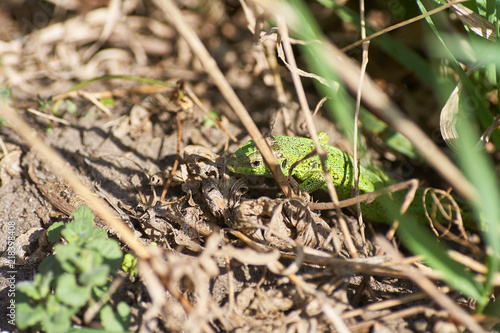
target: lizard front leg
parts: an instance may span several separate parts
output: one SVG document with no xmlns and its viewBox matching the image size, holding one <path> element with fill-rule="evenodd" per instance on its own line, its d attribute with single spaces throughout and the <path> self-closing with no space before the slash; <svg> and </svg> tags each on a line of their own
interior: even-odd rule
<svg viewBox="0 0 500 333">
<path fill-rule="evenodd" d="M 299 180 L 303 181 L 300 184 L 300 189 L 301 191 L 311 193 L 319 189 L 326 189 L 325 180 L 324 174 L 322 173 L 315 172 L 313 173 L 309 173 L 299 179 Z"/>
</svg>

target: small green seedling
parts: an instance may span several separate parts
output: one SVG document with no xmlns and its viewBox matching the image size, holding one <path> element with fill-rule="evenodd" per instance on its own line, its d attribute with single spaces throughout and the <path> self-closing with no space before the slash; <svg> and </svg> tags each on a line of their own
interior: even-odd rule
<svg viewBox="0 0 500 333">
<path fill-rule="evenodd" d="M 131 277 L 135 277 L 138 275 L 137 262 L 138 261 L 137 257 L 136 257 L 129 253 L 126 253 L 124 257 L 122 265 L 122 269 L 126 272 L 128 272 Z"/>
<path fill-rule="evenodd" d="M 216 111 L 212 110 L 210 110 L 209 114 L 211 115 L 209 116 L 205 116 L 203 122 L 203 126 L 209 127 L 213 127 L 216 125 L 216 121 L 215 120 L 219 121 L 220 120 L 220 116 L 219 115 Z"/>
<path fill-rule="evenodd" d="M 133 254 L 127 253 L 124 257 L 122 264 L 122 269 L 123 271 L 128 272 L 131 277 L 135 277 L 138 276 L 138 270 L 137 266 L 138 260 Z M 156 247 L 157 245 L 155 242 L 151 242 L 151 245 Z"/>
<path fill-rule="evenodd" d="M 50 242 L 62 241 L 54 246 L 54 254 L 47 257 L 38 267 L 39 273 L 35 275 L 34 281 L 22 281 L 17 283 L 16 304 L 17 311 L 16 323 L 18 328 L 22 330 L 32 327 L 47 332 L 68 332 L 71 328 L 71 317 L 95 304 L 108 289 L 111 281 L 111 276 L 121 267 L 123 254 L 117 241 L 109 238 L 104 230 L 94 227 L 94 217 L 87 206 L 81 206 L 72 214 L 73 222 L 66 224 L 59 222 L 53 224 L 47 231 L 47 236 Z M 130 318 L 130 307 L 124 301 L 117 304 L 104 304 L 97 317 L 106 332 L 124 332 L 128 329 Z"/>
</svg>

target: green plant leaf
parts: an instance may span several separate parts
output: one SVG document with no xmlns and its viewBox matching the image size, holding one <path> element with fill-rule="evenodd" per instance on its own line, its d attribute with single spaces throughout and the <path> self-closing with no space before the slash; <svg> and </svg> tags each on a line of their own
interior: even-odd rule
<svg viewBox="0 0 500 333">
<path fill-rule="evenodd" d="M 50 285 L 53 280 L 54 273 L 51 271 L 46 274 L 36 274 L 33 281 L 21 281 L 16 284 L 16 289 L 24 293 L 28 297 L 33 300 L 37 301 L 43 299 L 47 297 L 50 291 Z"/>
<path fill-rule="evenodd" d="M 42 322 L 43 318 L 48 317 L 45 308 L 40 304 L 34 305 L 36 306 L 32 306 L 27 302 L 21 302 L 16 300 L 17 304 L 16 305 L 16 325 L 19 329 L 23 330 L 29 327 L 34 326 L 38 323 Z"/>
<path fill-rule="evenodd" d="M 37 274 L 33 282 L 19 282 L 18 287 L 19 304 L 23 311 L 20 317 L 23 318 L 23 328 L 40 325 L 45 332 L 67 332 L 71 325 L 71 317 L 90 301 L 93 289 L 102 296 L 110 285 L 109 275 L 111 270 L 116 270 L 121 266 L 122 254 L 119 244 L 116 240 L 109 239 L 105 231 L 94 227 L 93 216 L 88 208 L 82 206 L 72 214 L 74 221 L 68 224 L 56 223 L 49 230 L 50 241 L 58 241 L 60 234 L 67 240 L 68 244 L 55 244 L 54 249 L 55 254 L 48 257 L 39 265 L 39 271 L 43 274 Z M 112 318 L 118 332 L 123 332 L 128 326 L 130 309 L 125 303 L 116 308 L 118 313 Z M 51 294 L 51 284 L 54 288 L 55 292 Z M 31 320 L 24 320 L 27 316 Z"/>
<path fill-rule="evenodd" d="M 398 62 L 407 69 L 412 72 L 424 83 L 433 89 L 441 89 L 440 85 L 429 64 L 423 57 L 409 47 L 391 36 L 391 34 L 384 34 L 377 37 L 370 42 L 380 47 L 388 57 L 390 57 Z M 344 21 L 357 26 L 358 30 L 361 21 L 359 15 L 347 6 L 334 4 L 332 8 L 339 17 Z M 376 32 L 368 23 L 367 30 L 367 34 L 370 35 Z"/>
<path fill-rule="evenodd" d="M 52 96 L 51 96 L 45 100 L 46 99 L 41 98 L 40 95 L 37 95 L 37 102 L 38 106 L 37 110 L 41 112 L 47 109 L 49 109 L 50 105 L 50 104 L 52 101 Z"/>
<path fill-rule="evenodd" d="M 82 205 L 71 214 L 73 218 L 73 222 L 67 224 L 65 228 L 61 231 L 61 235 L 66 239 L 69 244 L 84 244 L 91 236 L 91 232 L 94 226 L 94 216 L 91 211 L 86 205 Z"/>
<path fill-rule="evenodd" d="M 209 112 L 210 116 L 205 116 L 203 121 L 203 125 L 201 126 L 214 127 L 216 124 L 215 120 L 220 120 L 220 116 L 218 114 L 215 110 L 210 110 Z"/>
<path fill-rule="evenodd" d="M 133 255 L 129 253 L 126 253 L 124 257 L 122 264 L 122 269 L 130 274 L 130 276 L 137 276 L 138 272 L 137 266 L 138 258 Z"/>
<path fill-rule="evenodd" d="M 445 36 L 442 35 L 435 25 L 431 16 L 425 18 L 436 37 L 439 41 L 442 48 L 454 69 L 456 73 L 460 77 L 460 81 L 463 86 L 463 91 L 466 93 L 460 95 L 461 104 L 459 116 L 457 118 L 458 120 L 462 119 L 467 122 L 475 121 L 477 120 L 483 128 L 488 128 L 493 122 L 493 117 L 490 112 L 485 97 L 481 96 L 479 85 L 468 77 L 458 61 L 456 56 L 449 48 L 449 41 L 444 39 Z M 493 132 L 491 136 L 490 140 L 494 142 L 497 146 L 500 145 L 500 134 L 497 132 Z M 422 13 L 427 13 L 427 10 L 423 4 L 422 1 L 418 0 L 417 3 Z M 464 40 L 456 50 L 462 50 L 466 48 L 465 46 L 470 47 Z M 463 98 L 466 103 L 461 103 Z M 476 38 L 471 39 L 473 42 Z M 494 51 L 490 49 L 489 52 Z"/>
<path fill-rule="evenodd" d="M 59 116 L 59 108 L 61 105 L 63 101 L 62 99 L 58 100 L 54 103 L 54 105 L 52 109 L 52 114 L 55 116 Z"/>
<path fill-rule="evenodd" d="M 56 296 L 59 301 L 70 306 L 79 308 L 85 305 L 88 301 L 90 297 L 91 292 L 91 288 L 87 286 L 79 286 L 76 281 L 76 276 L 71 274 L 64 274 L 57 279 L 57 285 L 55 293 Z"/>
<path fill-rule="evenodd" d="M 112 98 L 103 98 L 99 100 L 101 101 L 100 102 L 104 105 L 108 107 L 111 107 L 115 105 L 115 100 Z"/>
<path fill-rule="evenodd" d="M 498 205 L 500 198 L 498 178 L 490 159 L 485 153 L 473 147 L 480 135 L 473 128 L 477 118 L 478 122 L 486 129 L 491 124 L 493 119 L 487 102 L 481 91 L 483 85 L 477 83 L 468 77 L 454 55 L 464 48 L 463 44 L 452 53 L 449 47 L 450 44 L 435 26 L 432 17 L 426 17 L 427 22 L 442 46 L 447 56 L 459 77 L 465 93 L 460 95 L 455 124 L 458 135 L 458 143 L 460 148 L 457 153 L 461 166 L 469 180 L 475 187 L 479 196 L 477 202 L 471 202 L 479 219 L 484 224 L 480 227 L 484 240 L 488 247 L 488 257 L 486 262 L 488 269 L 485 281 L 481 289 L 482 295 L 475 297 L 477 301 L 477 312 L 482 312 L 489 300 L 493 284 L 494 275 L 500 270 L 500 230 L 499 225 L 500 209 Z M 490 43 L 485 44 L 482 39 L 473 34 L 469 34 L 470 42 L 466 45 L 474 51 L 474 56 L 492 63 L 486 66 L 486 75 L 495 82 L 495 69 L 492 65 L 497 57 L 493 56 L 491 60 L 482 56 L 498 54 L 498 46 Z M 485 16 L 497 22 L 497 18 L 493 14 L 495 7 L 495 1 L 487 1 L 486 12 L 478 11 L 481 15 Z M 490 139 L 498 145 L 500 141 L 500 135 L 495 131 Z M 417 4 L 423 13 L 427 11 L 421 0 L 417 0 Z M 488 45 L 480 52 L 482 45 Z"/>
<path fill-rule="evenodd" d="M 40 294 L 41 297 L 44 298 L 48 297 L 48 296 L 51 291 L 51 284 L 54 279 L 54 272 L 50 271 L 51 272 L 47 272 L 47 274 L 37 274 L 34 281 L 37 286 L 39 290 Z M 40 276 L 40 278 L 37 277 Z"/>
<path fill-rule="evenodd" d="M 42 327 L 43 331 L 52 333 L 67 332 L 70 327 L 71 323 L 71 316 L 75 314 L 79 309 L 76 307 L 69 307 L 63 304 L 58 301 L 55 295 L 50 295 L 46 303 L 46 316 L 42 320 Z M 71 294 L 67 294 L 66 298 L 70 297 Z"/>
<path fill-rule="evenodd" d="M 88 241 L 85 245 L 86 249 L 91 249 L 97 252 L 104 258 L 106 263 L 110 265 L 112 274 L 121 267 L 123 255 L 119 244 L 116 240 L 112 239 L 95 239 Z"/>
<path fill-rule="evenodd" d="M 105 230 L 99 228 L 95 228 L 91 231 L 89 240 L 90 239 L 108 239 L 108 236 Z"/>
<path fill-rule="evenodd" d="M 51 272 L 55 275 L 53 276 L 58 276 L 64 272 L 64 271 L 60 263 L 56 258 L 54 255 L 51 255 L 46 258 L 39 264 L 38 269 L 39 273 L 44 274 L 49 274 L 47 273 Z"/>
<path fill-rule="evenodd" d="M 92 288 L 93 294 L 95 297 L 99 299 L 103 297 L 105 293 L 106 293 L 110 283 L 110 281 L 108 281 L 107 285 L 102 286 L 98 286 L 94 285 Z"/>
<path fill-rule="evenodd" d="M 110 267 L 107 265 L 98 265 L 100 266 L 93 267 L 93 269 L 80 275 L 79 282 L 84 285 L 91 286 L 102 286 L 106 284 L 108 280 L 108 276 L 110 273 Z"/>
<path fill-rule="evenodd" d="M 47 230 L 47 236 L 48 240 L 52 243 L 56 243 L 60 240 L 61 232 L 64 228 L 65 224 L 61 220 L 60 222 L 56 222 L 51 225 Z"/>
<path fill-rule="evenodd" d="M 82 219 L 85 221 L 94 221 L 94 216 L 91 211 L 89 207 L 86 205 L 82 205 L 76 209 L 71 215 L 75 221 L 81 219 Z"/>
<path fill-rule="evenodd" d="M 69 114 L 73 114 L 75 113 L 77 109 L 76 105 L 72 100 L 68 99 L 66 99 L 66 109 Z"/>
<path fill-rule="evenodd" d="M 75 91 L 81 89 L 87 85 L 96 82 L 109 80 L 116 79 L 128 80 L 150 84 L 165 86 L 174 88 L 177 85 L 172 83 L 161 81 L 145 78 L 137 76 L 127 75 L 104 75 L 104 76 L 93 78 L 79 83 L 71 88 L 68 92 Z"/>
<path fill-rule="evenodd" d="M 113 308 L 109 304 L 104 306 L 103 307 L 100 312 L 101 321 L 103 325 L 107 331 L 123 331 L 127 329 L 129 325 L 128 322 L 130 314 L 130 308 L 125 302 L 119 302 L 116 313 L 114 313 Z"/>
<path fill-rule="evenodd" d="M 497 299 L 496 301 L 490 303 L 485 307 L 484 312 L 485 315 L 494 316 L 492 317 L 500 318 L 500 300 Z"/>
<path fill-rule="evenodd" d="M 457 124 L 460 133 L 459 142 L 463 148 L 458 155 L 461 165 L 466 175 L 477 190 L 479 197 L 477 202 L 473 203 L 477 214 L 482 223 L 481 229 L 484 241 L 486 242 L 488 256 L 486 263 L 488 267 L 488 272 L 486 276 L 485 286 L 482 298 L 477 298 L 478 309 L 479 313 L 489 300 L 491 291 L 494 286 L 494 281 L 496 273 L 500 270 L 500 208 L 498 205 L 500 198 L 499 183 L 495 168 L 489 156 L 482 151 L 473 148 L 473 143 L 478 136 L 475 132 L 470 123 L 462 121 Z"/>
<path fill-rule="evenodd" d="M 18 292 L 24 294 L 28 298 L 35 300 L 39 300 L 42 298 L 40 294 L 40 292 L 36 286 L 34 281 L 21 281 L 16 283 L 16 288 Z"/>
<path fill-rule="evenodd" d="M 78 269 L 80 273 L 86 273 L 91 271 L 97 266 L 103 264 L 103 259 L 102 255 L 93 249 L 89 249 L 83 248 L 80 253 L 80 255 L 77 259 L 72 262 Z"/>
<path fill-rule="evenodd" d="M 393 130 L 384 122 L 379 119 L 374 115 L 363 108 L 361 108 L 359 118 L 365 130 L 377 136 L 381 139 L 391 148 L 411 158 L 416 160 L 420 159 L 414 147 L 410 141 L 400 133 Z"/>
<path fill-rule="evenodd" d="M 431 267 L 439 271 L 443 274 L 443 278 L 448 284 L 471 298 L 478 299 L 482 298 L 483 286 L 475 280 L 473 274 L 462 265 L 450 258 L 447 252 L 447 248 L 441 243 L 438 243 L 435 237 L 425 228 L 410 217 L 399 215 L 392 202 L 388 199 L 385 205 L 391 213 L 393 219 L 400 222 L 398 233 L 406 246 L 414 253 L 423 255 L 426 263 Z"/>
<path fill-rule="evenodd" d="M 54 246 L 55 257 L 60 264 L 62 268 L 65 272 L 72 273 L 76 273 L 78 266 L 74 263 L 79 261 L 80 257 L 81 247 L 77 245 L 71 244 L 58 244 Z"/>
<path fill-rule="evenodd" d="M 130 306 L 126 303 L 122 301 L 118 303 L 117 308 L 117 312 L 124 327 L 127 330 L 130 324 L 131 311 Z"/>
</svg>

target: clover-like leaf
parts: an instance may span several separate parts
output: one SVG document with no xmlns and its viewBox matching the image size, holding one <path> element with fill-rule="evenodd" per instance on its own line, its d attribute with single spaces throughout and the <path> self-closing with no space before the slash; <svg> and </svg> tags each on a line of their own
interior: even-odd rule
<svg viewBox="0 0 500 333">
<path fill-rule="evenodd" d="M 69 273 L 77 273 L 77 266 L 75 266 L 74 262 L 79 260 L 80 257 L 81 247 L 77 245 L 73 244 L 58 244 L 54 246 L 55 257 L 60 264 L 63 270 Z"/>
<path fill-rule="evenodd" d="M 108 276 L 110 272 L 110 267 L 107 265 L 100 265 L 93 268 L 92 270 L 80 275 L 79 282 L 84 285 L 91 286 L 102 286 L 106 284 L 108 279 Z"/>
<path fill-rule="evenodd" d="M 54 255 L 51 255 L 46 258 L 39 264 L 38 269 L 39 273 L 43 274 L 47 274 L 51 272 L 55 275 L 53 276 L 58 276 L 64 272 L 60 262 L 58 261 Z"/>
<path fill-rule="evenodd" d="M 101 309 L 100 314 L 102 324 L 107 331 L 119 332 L 120 331 L 125 331 L 128 329 L 130 316 L 130 307 L 124 302 L 120 302 L 117 307 L 117 311 L 113 311 L 113 309 L 110 305 L 106 305 Z"/>
<path fill-rule="evenodd" d="M 31 305 L 27 302 L 20 301 L 16 299 L 17 302 L 16 307 L 16 325 L 19 329 L 23 330 L 29 327 L 41 322 L 43 318 L 47 316 L 46 309 L 40 304 L 35 305 Z"/>
<path fill-rule="evenodd" d="M 74 307 L 68 306 L 60 302 L 55 295 L 50 295 L 45 305 L 46 311 L 46 316 L 42 320 L 42 330 L 46 332 L 56 333 L 60 332 L 62 333 L 68 331 L 71 325 L 71 317 L 78 311 L 79 307 Z M 70 295 L 66 295 L 66 298 L 70 297 Z"/>
<path fill-rule="evenodd" d="M 92 249 L 96 251 L 105 259 L 104 262 L 111 266 L 111 274 L 117 270 L 121 267 L 122 262 L 123 254 L 117 241 L 113 239 L 95 239 L 87 242 L 84 246 L 88 249 Z"/>
<path fill-rule="evenodd" d="M 78 285 L 76 280 L 76 276 L 71 274 L 64 274 L 57 279 L 57 286 L 55 294 L 58 300 L 63 303 L 75 307 L 81 307 L 85 305 L 88 301 L 90 297 L 91 292 L 91 288 L 87 286 L 82 286 Z"/>
<path fill-rule="evenodd" d="M 60 221 L 62 222 L 56 222 L 51 225 L 47 230 L 47 239 L 52 243 L 54 243 L 60 240 L 61 232 L 64 228 L 65 226 L 64 222 Z"/>
<path fill-rule="evenodd" d="M 61 235 L 67 240 L 69 244 L 83 244 L 91 237 L 91 233 L 94 226 L 94 216 L 91 211 L 87 206 L 83 205 L 76 210 L 72 213 L 73 222 L 67 224 L 65 228 L 61 231 Z"/>
</svg>

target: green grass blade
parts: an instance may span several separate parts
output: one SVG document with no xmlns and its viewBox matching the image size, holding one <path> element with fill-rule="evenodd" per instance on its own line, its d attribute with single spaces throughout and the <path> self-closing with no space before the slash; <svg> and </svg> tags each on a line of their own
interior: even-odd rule
<svg viewBox="0 0 500 333">
<path fill-rule="evenodd" d="M 397 40 L 388 34 L 384 34 L 370 41 L 381 48 L 387 56 L 395 60 L 418 77 L 421 81 L 431 88 L 436 90 L 441 89 L 442 84 L 434 74 L 432 69 L 424 59 L 420 55 L 401 43 Z M 360 22 L 359 15 L 348 8 L 344 6 L 335 5 L 333 8 L 338 16 L 344 21 L 356 25 L 359 30 Z M 367 35 L 375 33 L 375 29 L 367 25 Z"/>
<path fill-rule="evenodd" d="M 458 123 L 459 134 L 459 142 L 463 148 L 458 157 L 463 170 L 470 181 L 476 188 L 479 194 L 479 200 L 474 206 L 479 219 L 484 223 L 482 235 L 487 247 L 486 251 L 489 255 L 487 262 L 488 270 L 485 283 L 484 298 L 487 299 L 493 287 L 493 280 L 495 273 L 499 271 L 500 265 L 500 204 L 499 206 L 500 198 L 499 183 L 494 168 L 493 164 L 487 155 L 483 151 L 479 151 L 473 148 L 477 136 L 469 122 L 464 121 Z M 479 312 L 486 303 L 479 303 Z"/>
<path fill-rule="evenodd" d="M 81 89 L 85 86 L 94 82 L 103 81 L 114 79 L 119 79 L 128 80 L 145 83 L 165 86 L 170 87 L 175 87 L 175 84 L 170 83 L 162 81 L 154 80 L 136 76 L 128 75 L 107 75 L 99 77 L 90 79 L 79 83 L 73 87 L 67 92 L 75 91 Z"/>
<path fill-rule="evenodd" d="M 408 217 L 398 215 L 393 203 L 388 200 L 385 206 L 393 210 L 392 218 L 400 221 L 400 225 L 398 229 L 398 233 L 406 246 L 413 252 L 424 256 L 424 260 L 426 264 L 443 274 L 443 278 L 445 282 L 455 289 L 470 297 L 478 300 L 482 300 L 484 295 L 483 286 L 475 280 L 474 275 L 462 265 L 451 259 L 447 252 L 448 249 L 441 243 L 437 242 L 436 237 L 427 229 L 417 222 Z"/>
<path fill-rule="evenodd" d="M 468 99 L 469 103 L 469 110 L 464 110 L 463 115 L 476 113 L 478 120 L 483 128 L 488 128 L 493 122 L 493 118 L 485 101 L 478 90 L 476 86 L 467 75 L 461 66 L 454 54 L 450 50 L 447 43 L 435 25 L 432 18 L 429 16 L 425 18 L 431 29 L 440 42 L 455 71 L 459 76 L 464 90 L 467 94 L 462 97 Z M 500 133 L 494 132 L 490 139 L 498 146 L 500 146 Z M 427 10 L 421 1 L 417 0 L 417 2 L 423 14 L 427 12 Z"/>
<path fill-rule="evenodd" d="M 413 252 L 424 255 L 427 263 L 432 267 L 442 272 L 445 280 L 448 284 L 465 294 L 478 300 L 479 303 L 484 305 L 488 299 L 484 296 L 490 292 L 486 291 L 483 285 L 476 281 L 473 274 L 462 265 L 449 258 L 446 247 L 442 243 L 437 243 L 434 236 L 432 236 L 428 230 L 410 220 L 401 217 L 400 233 L 405 243 Z M 291 19 L 293 20 L 295 32 L 304 40 L 322 40 L 322 36 L 308 9 L 301 0 L 291 0 L 286 3 L 290 6 L 290 12 L 294 15 Z M 303 50 L 309 65 L 313 72 L 330 79 L 336 75 L 333 73 L 329 73 L 324 63 L 329 55 L 320 43 L 311 43 L 303 47 Z M 490 180 L 490 185 L 495 183 Z"/>
</svg>

